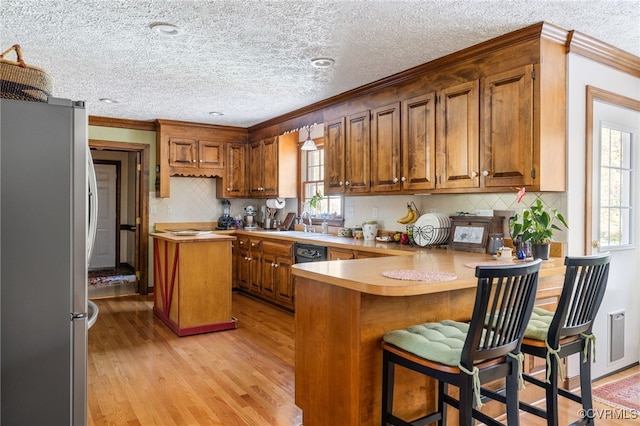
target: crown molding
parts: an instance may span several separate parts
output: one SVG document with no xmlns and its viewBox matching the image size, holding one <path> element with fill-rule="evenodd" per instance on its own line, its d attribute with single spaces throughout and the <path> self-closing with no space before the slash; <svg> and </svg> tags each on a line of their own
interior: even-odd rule
<svg viewBox="0 0 640 426">
<path fill-rule="evenodd" d="M 569 39 L 567 43 L 567 53 L 574 53 L 611 67 L 635 77 L 640 77 L 640 57 L 634 55 L 628 52 L 603 42 L 585 34 L 575 31 L 571 31 L 569 35 Z"/>
<path fill-rule="evenodd" d="M 234 126 L 228 126 L 212 124 L 172 120 L 160 119 L 156 119 L 154 122 L 157 130 L 161 126 L 183 126 L 193 128 L 199 128 L 220 131 L 236 132 L 241 133 L 245 135 L 247 134 L 247 128 L 238 127 Z"/>
<path fill-rule="evenodd" d="M 153 121 L 144 121 L 97 116 L 92 116 L 90 115 L 88 119 L 88 124 L 94 126 L 106 127 L 121 128 L 131 129 L 136 130 L 155 131 L 156 127 Z"/>
</svg>

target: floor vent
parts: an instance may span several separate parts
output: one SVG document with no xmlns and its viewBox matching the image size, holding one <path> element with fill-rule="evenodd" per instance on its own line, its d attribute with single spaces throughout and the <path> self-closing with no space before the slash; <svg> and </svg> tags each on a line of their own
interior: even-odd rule
<svg viewBox="0 0 640 426">
<path fill-rule="evenodd" d="M 619 311 L 608 313 L 609 317 L 609 363 L 612 363 L 621 359 L 624 358 L 624 347 L 625 313 L 624 309 Z"/>
</svg>

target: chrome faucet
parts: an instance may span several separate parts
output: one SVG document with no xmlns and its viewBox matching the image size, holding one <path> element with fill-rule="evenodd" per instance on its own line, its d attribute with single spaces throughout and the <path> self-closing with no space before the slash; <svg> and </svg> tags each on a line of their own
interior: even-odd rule
<svg viewBox="0 0 640 426">
<path fill-rule="evenodd" d="M 311 213 L 307 211 L 303 211 L 300 216 L 300 219 L 301 223 L 304 227 L 304 232 L 315 232 L 315 228 L 313 228 L 312 224 Z M 304 223 L 304 220 L 305 214 L 308 219 L 309 224 L 308 225 Z"/>
</svg>

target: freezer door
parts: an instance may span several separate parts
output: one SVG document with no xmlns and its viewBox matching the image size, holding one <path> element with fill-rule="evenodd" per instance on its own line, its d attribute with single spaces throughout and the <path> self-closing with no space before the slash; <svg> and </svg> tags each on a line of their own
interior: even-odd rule
<svg viewBox="0 0 640 426">
<path fill-rule="evenodd" d="M 71 397 L 73 402 L 72 409 L 72 425 L 77 426 L 84 426 L 87 422 L 87 404 L 86 400 L 87 386 L 86 376 L 87 370 L 87 320 L 86 315 L 81 317 L 75 318 L 71 321 L 72 325 L 72 335 L 73 345 L 71 365 L 72 371 L 72 393 Z"/>
</svg>

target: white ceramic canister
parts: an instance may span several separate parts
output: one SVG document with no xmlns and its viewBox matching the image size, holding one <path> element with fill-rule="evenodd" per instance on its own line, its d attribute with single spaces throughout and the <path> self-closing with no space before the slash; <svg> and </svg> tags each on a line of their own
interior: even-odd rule
<svg viewBox="0 0 640 426">
<path fill-rule="evenodd" d="M 363 223 L 363 232 L 364 240 L 375 240 L 376 237 L 378 233 L 378 225 L 376 221 L 368 221 Z"/>
</svg>

